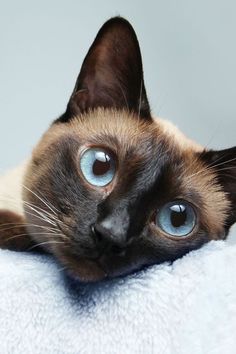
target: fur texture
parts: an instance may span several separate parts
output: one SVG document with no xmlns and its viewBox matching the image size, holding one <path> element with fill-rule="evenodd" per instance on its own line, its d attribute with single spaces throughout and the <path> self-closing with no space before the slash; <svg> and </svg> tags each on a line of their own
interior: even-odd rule
<svg viewBox="0 0 236 354">
<path fill-rule="evenodd" d="M 236 220 L 235 204 L 236 170 L 236 148 L 219 151 L 208 151 L 184 137 L 180 132 L 169 123 L 152 117 L 144 83 L 141 55 L 137 38 L 131 25 L 123 18 L 113 18 L 103 25 L 86 56 L 65 112 L 51 126 L 34 149 L 23 179 L 23 203 L 25 219 L 21 225 L 28 231 L 21 234 L 16 247 L 21 250 L 33 242 L 38 246 L 53 254 L 63 265 L 69 274 L 84 281 L 96 281 L 106 277 L 114 277 L 130 273 L 149 265 L 166 261 L 172 261 L 214 239 L 225 239 L 231 226 Z M 114 167 L 114 174 L 111 181 L 103 186 L 99 186 L 86 179 L 81 164 L 83 153 L 94 148 L 105 151 L 106 162 L 97 161 L 98 165 L 109 169 L 112 159 Z M 171 213 L 177 228 L 185 224 L 187 219 L 185 205 L 192 210 L 194 217 L 192 229 L 181 237 L 166 231 L 160 225 L 158 217 L 165 206 L 173 202 L 180 206 L 180 211 Z M 2 220 L 11 220 L 13 227 L 8 239 L 13 239 L 18 236 L 19 216 L 4 210 L 2 214 Z M 6 241 L 4 234 L 0 234 L 3 246 Z M 103 174 L 99 170 L 93 176 Z"/>
</svg>

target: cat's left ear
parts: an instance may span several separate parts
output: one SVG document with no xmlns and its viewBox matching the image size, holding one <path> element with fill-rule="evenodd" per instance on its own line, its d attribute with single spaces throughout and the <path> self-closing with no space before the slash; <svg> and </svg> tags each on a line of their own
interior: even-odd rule
<svg viewBox="0 0 236 354">
<path fill-rule="evenodd" d="M 58 121 L 68 121 L 71 117 L 88 111 L 89 110 L 99 107 L 119 109 L 127 109 L 128 111 L 137 113 L 140 118 L 151 119 L 151 114 L 144 83 L 141 54 L 138 41 L 134 30 L 128 21 L 120 17 L 115 17 L 106 22 L 99 31 L 85 58 L 73 92 L 68 104 L 66 112 Z"/>
<path fill-rule="evenodd" d="M 212 150 L 204 152 L 202 155 L 203 160 L 207 163 L 208 167 L 216 172 L 218 181 L 227 195 L 231 203 L 230 213 L 227 219 L 226 223 L 226 227 L 230 227 L 234 223 L 236 222 L 236 147 L 232 148 L 218 151 L 212 151 Z"/>
</svg>

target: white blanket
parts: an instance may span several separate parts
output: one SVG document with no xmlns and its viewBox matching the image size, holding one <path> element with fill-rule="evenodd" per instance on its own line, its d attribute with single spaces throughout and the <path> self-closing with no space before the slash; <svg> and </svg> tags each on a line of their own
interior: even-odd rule
<svg viewBox="0 0 236 354">
<path fill-rule="evenodd" d="M 165 264 L 153 267 L 128 277 L 93 285 L 70 284 L 65 280 L 59 266 L 49 257 L 0 250 L 0 353 L 19 354 L 80 354 L 85 353 L 118 354 L 141 353 L 176 354 L 180 353 L 193 354 L 232 354 L 236 352 L 236 245 L 229 245 L 220 241 L 211 243 L 200 250 L 190 253 L 171 265 Z"/>
<path fill-rule="evenodd" d="M 137 353 L 150 354 L 154 353 L 161 354 L 236 354 L 236 245 L 220 241 L 212 242 L 201 249 L 190 253 L 172 264 L 165 264 L 151 267 L 139 273 L 123 278 L 92 285 L 70 284 L 65 279 L 59 265 L 50 256 L 39 256 L 0 250 L 0 354 L 107 354 L 133 354 Z M 6 206 L 9 194 L 19 201 L 13 204 L 15 210 L 20 211 L 20 190 L 15 185 L 20 181 L 18 169 L 10 175 L 0 178 L 0 195 L 6 195 L 0 201 L 0 207 Z"/>
</svg>

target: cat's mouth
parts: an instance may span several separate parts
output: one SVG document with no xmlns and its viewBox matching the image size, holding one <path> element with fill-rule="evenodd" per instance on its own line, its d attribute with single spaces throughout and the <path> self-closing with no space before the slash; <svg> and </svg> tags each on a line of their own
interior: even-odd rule
<svg viewBox="0 0 236 354">
<path fill-rule="evenodd" d="M 88 259 L 83 258 L 78 260 L 77 261 L 75 266 L 70 266 L 66 268 L 66 272 L 69 276 L 75 280 L 77 280 L 83 282 L 94 282 L 99 281 L 108 277 L 107 273 L 96 261 Z"/>
<path fill-rule="evenodd" d="M 136 271 L 141 270 L 139 269 L 133 269 L 132 271 L 127 269 L 127 267 L 126 266 L 126 270 L 118 269 L 113 269 L 107 273 L 105 269 L 103 269 L 101 265 L 95 262 L 84 260 L 78 262 L 78 266 L 74 269 L 70 268 L 71 269 L 67 269 L 66 274 L 71 278 L 80 282 L 97 282 L 106 279 L 110 279 L 117 278 L 119 277 L 128 275 Z"/>
<path fill-rule="evenodd" d="M 72 278 L 79 281 L 84 282 L 94 282 L 102 280 L 106 278 L 113 278 L 127 275 L 135 271 L 139 270 L 142 266 L 136 262 L 131 260 L 130 256 L 126 256 L 126 253 L 121 253 L 114 256 L 104 253 L 96 258 L 80 257 L 76 257 L 68 254 L 60 257 L 60 261 L 65 265 L 66 273 Z"/>
</svg>

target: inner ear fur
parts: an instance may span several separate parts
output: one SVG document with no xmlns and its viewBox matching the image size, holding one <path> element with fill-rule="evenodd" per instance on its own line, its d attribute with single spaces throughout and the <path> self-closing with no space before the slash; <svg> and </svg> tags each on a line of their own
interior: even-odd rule
<svg viewBox="0 0 236 354">
<path fill-rule="evenodd" d="M 211 150 L 203 152 L 202 157 L 207 164 L 209 168 L 214 169 L 217 174 L 217 179 L 220 184 L 230 200 L 231 204 L 230 212 L 226 222 L 226 227 L 230 228 L 229 227 L 236 222 L 236 147 L 218 151 Z"/>
<path fill-rule="evenodd" d="M 115 17 L 106 22 L 99 31 L 84 60 L 72 94 L 68 103 L 66 112 L 59 118 L 59 122 L 66 122 L 73 116 L 81 114 L 99 107 L 107 108 L 124 109 L 137 113 L 140 118 L 151 119 L 151 114 L 144 83 L 141 53 L 138 41 L 134 30 L 128 21 L 120 17 Z"/>
</svg>

